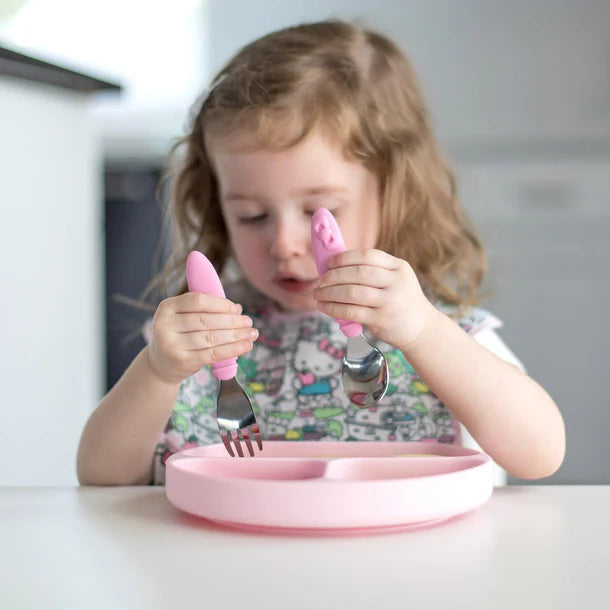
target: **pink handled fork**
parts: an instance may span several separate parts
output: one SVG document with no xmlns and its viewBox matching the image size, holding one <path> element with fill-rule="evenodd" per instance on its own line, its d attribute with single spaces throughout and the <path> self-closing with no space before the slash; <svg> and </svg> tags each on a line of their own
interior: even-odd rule
<svg viewBox="0 0 610 610">
<path fill-rule="evenodd" d="M 252 441 L 253 436 L 259 449 L 262 450 L 262 440 L 259 427 L 254 414 L 251 402 L 235 378 L 237 370 L 237 358 L 215 362 L 212 366 L 215 377 L 221 381 L 219 393 L 217 399 L 217 423 L 222 441 L 231 457 L 235 457 L 233 445 L 239 457 L 245 457 L 240 442 L 245 442 L 250 456 L 254 456 Z M 225 298 L 225 293 L 217 273 L 212 264 L 201 252 L 192 251 L 187 258 L 186 270 L 187 282 L 189 291 L 216 295 Z"/>
</svg>

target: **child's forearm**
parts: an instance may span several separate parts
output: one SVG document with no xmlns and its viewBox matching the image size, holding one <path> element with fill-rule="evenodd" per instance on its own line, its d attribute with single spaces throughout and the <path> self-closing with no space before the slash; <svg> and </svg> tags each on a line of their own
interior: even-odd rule
<svg viewBox="0 0 610 610">
<path fill-rule="evenodd" d="M 84 485 L 125 485 L 148 484 L 152 479 L 154 450 L 170 415 L 180 386 L 160 380 L 151 367 L 146 347 L 138 355 L 117 383 L 101 401 L 89 419 L 82 435 L 78 452 L 77 467 L 79 482 Z"/>
<path fill-rule="evenodd" d="M 514 366 L 502 360 L 468 336 L 459 326 L 439 311 L 430 316 L 426 328 L 414 344 L 404 351 L 405 356 L 421 378 L 465 426 L 473 437 L 492 458 L 512 475 L 522 478 L 538 478 L 550 475 L 562 464 L 565 450 L 565 433 L 563 420 L 555 403 L 543 388 Z"/>
</svg>

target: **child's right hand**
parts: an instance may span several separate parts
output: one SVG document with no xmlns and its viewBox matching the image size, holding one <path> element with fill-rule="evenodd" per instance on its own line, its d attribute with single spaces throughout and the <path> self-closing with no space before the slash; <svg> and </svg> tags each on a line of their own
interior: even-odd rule
<svg viewBox="0 0 610 610">
<path fill-rule="evenodd" d="M 251 350 L 258 333 L 252 326 L 252 318 L 241 314 L 242 308 L 228 299 L 208 294 L 190 292 L 163 300 L 159 305 L 155 313 L 152 324 L 152 338 L 148 346 L 149 360 L 154 372 L 161 380 L 178 384 L 201 369 L 204 365 L 239 356 Z"/>
</svg>

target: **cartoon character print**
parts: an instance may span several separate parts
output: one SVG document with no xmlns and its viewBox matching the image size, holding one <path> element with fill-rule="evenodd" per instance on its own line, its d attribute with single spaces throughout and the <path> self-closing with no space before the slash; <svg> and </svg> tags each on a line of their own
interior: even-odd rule
<svg viewBox="0 0 610 610">
<path fill-rule="evenodd" d="M 164 466 L 168 458 L 175 452 L 204 444 L 210 444 L 220 442 L 219 434 L 216 420 L 216 400 L 219 384 L 213 375 L 210 367 L 203 367 L 199 372 L 184 381 L 181 387 L 173 410 L 155 451 L 155 482 L 160 483 L 164 482 L 165 473 Z"/>
<path fill-rule="evenodd" d="M 347 400 L 343 395 L 340 378 L 344 346 L 344 340 L 330 341 L 329 334 L 333 320 L 324 316 L 301 316 L 297 335 L 293 334 L 290 341 L 284 343 L 287 368 L 290 372 L 281 393 L 265 408 L 265 414 L 269 438 L 279 440 L 303 440 L 340 439 L 343 435 L 344 427 L 342 420 Z"/>
<path fill-rule="evenodd" d="M 349 433 L 347 440 L 360 441 L 386 441 L 395 440 L 396 427 L 391 424 L 393 416 L 393 409 L 388 406 L 380 406 L 364 409 L 352 405 L 347 409 L 346 416 L 346 427 Z"/>
<path fill-rule="evenodd" d="M 250 352 L 239 359 L 240 370 L 243 375 L 243 382 L 242 386 L 249 395 L 264 394 L 268 396 L 275 396 L 279 394 L 284 381 L 286 366 L 286 359 L 284 354 L 263 342 Z"/>
<path fill-rule="evenodd" d="M 419 378 L 402 353 L 381 342 L 378 346 L 385 353 L 391 380 L 385 397 L 379 404 L 367 409 L 349 408 L 346 418 L 348 433 L 348 440 L 402 441 L 421 441 L 425 440 L 451 442 L 454 437 L 453 422 L 448 410 Z"/>
<path fill-rule="evenodd" d="M 311 411 L 317 407 L 328 406 L 332 401 L 334 391 L 338 388 L 341 372 L 342 359 L 344 354 L 343 348 L 330 342 L 326 337 L 318 341 L 300 340 L 294 354 L 293 367 L 295 374 L 293 381 L 298 407 L 301 412 L 301 417 L 305 417 L 302 411 Z"/>
<path fill-rule="evenodd" d="M 380 341 L 374 341 L 387 358 L 390 375 L 390 383 L 386 395 L 378 405 L 365 409 L 350 404 L 343 391 L 341 379 L 341 367 L 346 341 L 334 320 L 320 314 L 286 314 L 266 305 L 253 311 L 254 325 L 260 332 L 251 352 L 239 358 L 238 379 L 250 397 L 265 440 L 351 440 L 460 442 L 460 427 L 447 408 L 418 376 L 400 351 Z M 215 411 L 218 382 L 213 376 L 210 367 L 205 367 L 182 384 L 175 407 L 156 452 L 155 467 L 155 482 L 164 483 L 164 461 L 174 452 L 192 446 L 219 442 Z M 482 328 L 498 328 L 502 322 L 484 310 L 474 308 L 455 321 L 471 335 Z M 437 305 L 444 313 L 458 317 L 454 310 Z"/>
<path fill-rule="evenodd" d="M 267 439 L 283 437 L 288 425 L 295 415 L 294 398 L 291 403 L 288 399 L 293 391 L 290 381 L 291 377 L 287 372 L 290 368 L 291 353 L 296 342 L 294 325 L 287 325 L 285 320 L 276 315 L 255 320 L 255 325 L 259 331 L 259 337 L 255 343 L 251 352 L 239 359 L 244 372 L 244 382 L 242 386 L 251 398 L 263 436 Z"/>
<path fill-rule="evenodd" d="M 294 428 L 292 423 L 296 416 L 295 401 L 284 394 L 276 397 L 267 404 L 265 410 L 265 438 L 271 440 L 287 440 L 286 436 L 288 431 Z"/>
</svg>

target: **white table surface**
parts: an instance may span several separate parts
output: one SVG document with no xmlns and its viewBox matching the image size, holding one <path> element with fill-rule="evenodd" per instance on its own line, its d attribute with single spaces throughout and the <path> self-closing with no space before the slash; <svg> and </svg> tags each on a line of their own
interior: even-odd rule
<svg viewBox="0 0 610 610">
<path fill-rule="evenodd" d="M 592 610 L 610 608 L 610 486 L 512 486 L 495 489 L 490 501 L 470 514 L 431 528 L 391 534 L 325 538 L 269 536 L 225 530 L 176 510 L 166 499 L 164 488 L 0 488 L 0 607 L 4 609 L 69 609 L 243 608 L 315 608 L 514 609 Z"/>
</svg>

